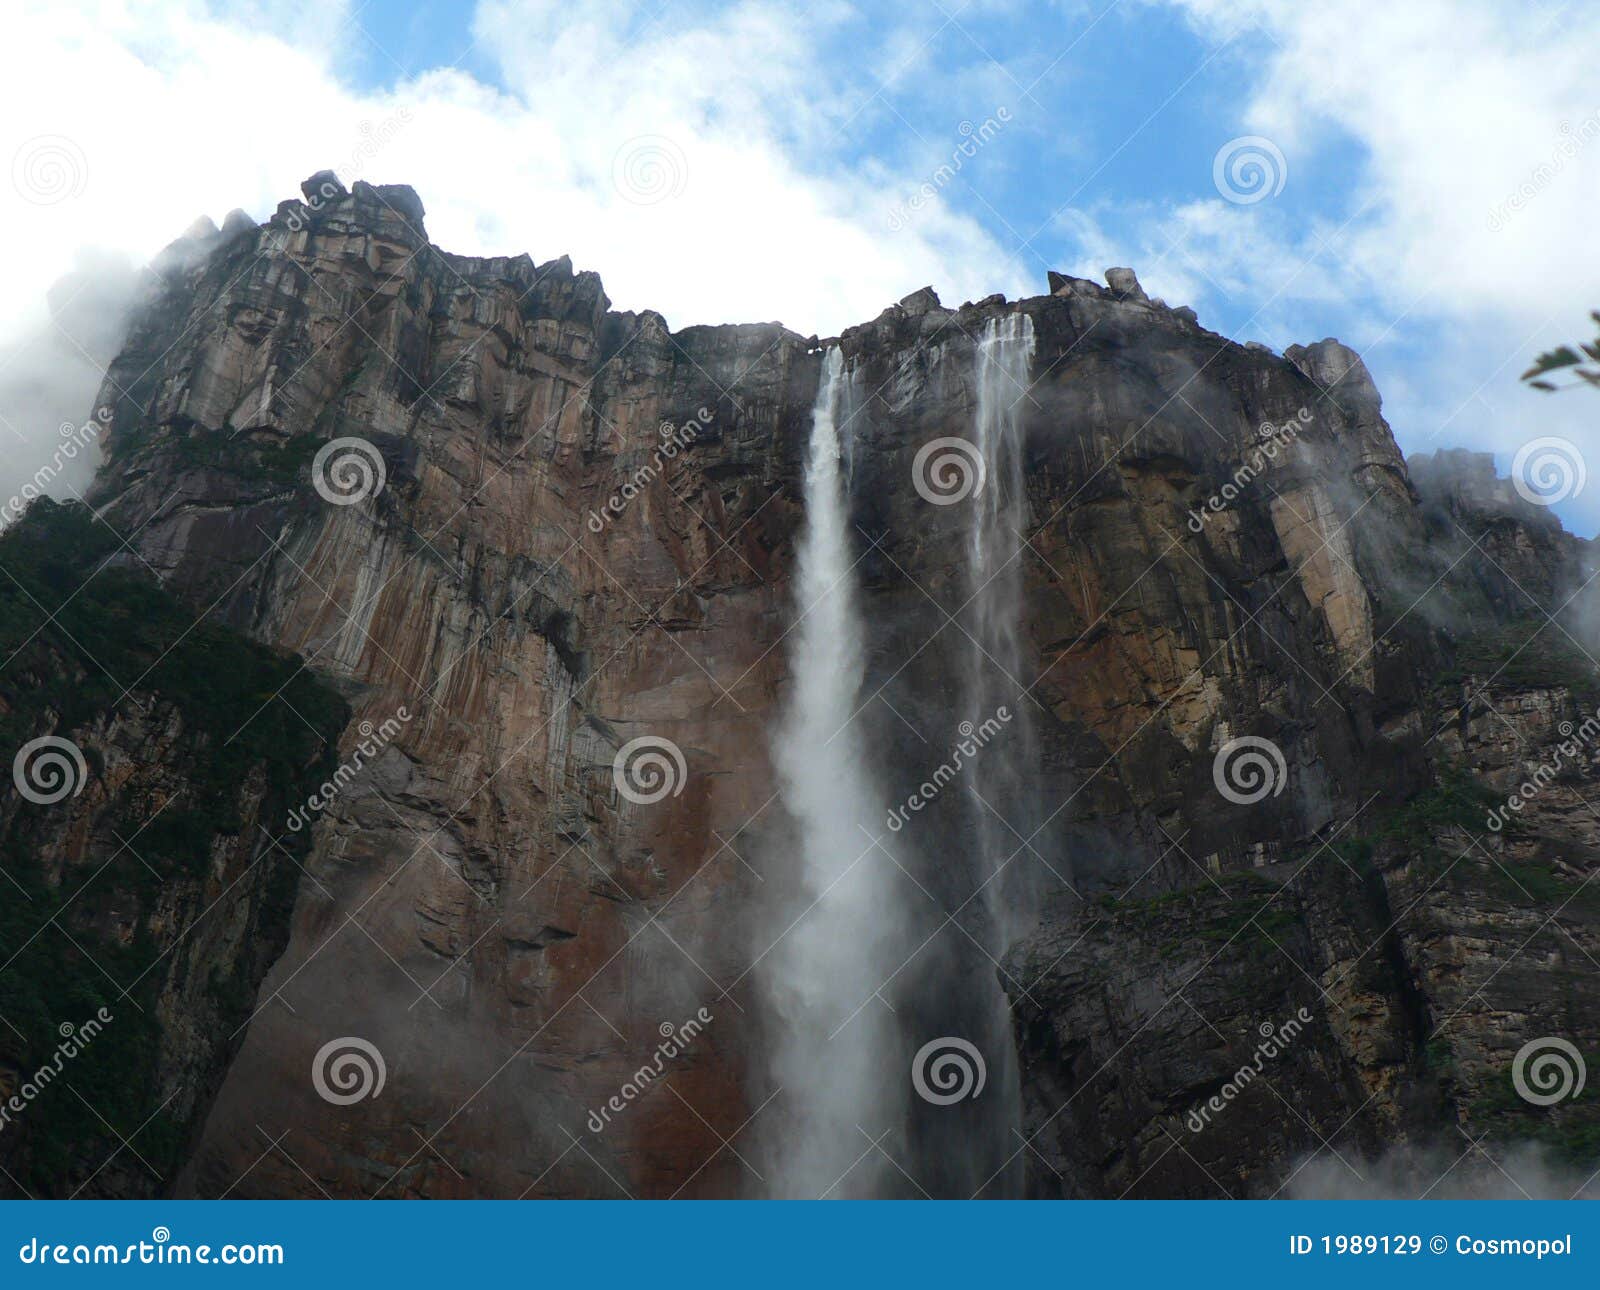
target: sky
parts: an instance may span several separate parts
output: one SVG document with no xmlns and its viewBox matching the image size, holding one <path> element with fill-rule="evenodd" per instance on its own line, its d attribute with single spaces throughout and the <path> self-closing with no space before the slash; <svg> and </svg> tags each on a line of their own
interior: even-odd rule
<svg viewBox="0 0 1600 1290">
<path fill-rule="evenodd" d="M 1150 294 L 1193 307 L 1212 330 L 1277 349 L 1334 335 L 1363 354 L 1407 454 L 1455 445 L 1494 452 L 1504 473 L 1526 443 L 1556 436 L 1574 462 L 1555 513 L 1585 536 L 1600 530 L 1600 391 L 1531 392 L 1517 378 L 1541 349 L 1594 337 L 1600 263 L 1584 253 L 1600 202 L 1600 10 L 1551 0 L 1083 0 L 741 0 L 481 0 L 476 4 L 362 0 L 21 4 L 0 17 L 0 155 L 10 161 L 10 184 L 0 185 L 0 256 L 11 304 L 0 323 L 0 492 L 51 452 L 60 422 L 85 419 L 137 267 L 203 213 L 218 222 L 235 206 L 262 220 L 315 169 L 417 189 L 433 241 L 457 253 L 561 256 L 600 273 L 616 307 L 660 310 L 672 324 L 777 320 L 804 334 L 831 335 L 930 283 L 949 305 L 990 294 L 1041 295 L 1049 269 L 1100 279 L 1109 265 L 1132 265 Z"/>
</svg>

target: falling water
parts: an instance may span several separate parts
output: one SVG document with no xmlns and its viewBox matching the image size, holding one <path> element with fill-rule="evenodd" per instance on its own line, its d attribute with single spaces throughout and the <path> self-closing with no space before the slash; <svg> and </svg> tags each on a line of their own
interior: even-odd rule
<svg viewBox="0 0 1600 1290">
<path fill-rule="evenodd" d="M 968 583 L 971 645 L 964 688 L 967 719 L 979 727 L 1003 706 L 1013 717 L 1002 739 L 976 761 L 970 781 L 986 902 L 994 920 L 997 945 L 1002 950 L 1026 922 L 1031 902 L 1027 895 L 1039 858 L 1024 843 L 1033 833 L 1037 813 L 1030 785 L 1035 778 L 1036 763 L 1031 711 L 1036 705 L 1026 692 L 1034 677 L 1025 674 L 1023 595 L 1027 509 L 1024 479 L 1023 411 L 1027 403 L 1035 341 L 1031 318 L 1021 311 L 988 320 L 977 350 L 975 438 L 987 484 L 974 498 L 976 508 L 969 540 Z"/>
<path fill-rule="evenodd" d="M 1034 340 L 1030 318 L 1015 312 L 988 323 L 975 354 L 976 395 L 972 437 L 984 482 L 968 499 L 963 636 L 957 638 L 958 691 L 962 733 L 987 732 L 980 751 L 962 771 L 965 794 L 960 810 L 945 819 L 943 832 L 917 836 L 928 865 L 920 873 L 941 896 L 950 922 L 920 961 L 925 964 L 915 997 L 896 1001 L 918 1044 L 940 1039 L 947 1048 L 969 1043 L 982 1056 L 988 1080 L 980 1095 L 956 1103 L 912 1104 L 908 1158 L 920 1186 L 936 1196 L 1017 1196 L 1023 1187 L 1022 1106 L 1010 1004 L 997 964 L 1029 921 L 1038 875 L 1027 841 L 1037 825 L 1035 750 L 1023 610 L 1024 530 L 1027 520 L 1023 465 L 1023 411 L 1027 404 Z"/>
<path fill-rule="evenodd" d="M 840 420 L 848 415 L 852 392 L 839 349 L 828 352 L 813 415 L 805 488 L 806 524 L 799 549 L 796 582 L 799 620 L 787 639 L 793 683 L 774 751 L 783 798 L 796 830 L 795 852 L 779 921 L 788 925 L 762 966 L 775 1021 L 772 1042 L 775 1093 L 770 1119 L 771 1191 L 780 1196 L 878 1195 L 887 1183 L 884 1157 L 871 1149 L 872 1138 L 899 1127 L 907 1094 L 904 1080 L 893 1075 L 899 1044 L 891 1013 L 875 996 L 903 959 L 895 934 L 893 867 L 873 839 L 881 835 L 882 810 L 855 713 L 864 673 L 863 633 L 855 589 L 855 561 L 841 468 Z"/>
</svg>

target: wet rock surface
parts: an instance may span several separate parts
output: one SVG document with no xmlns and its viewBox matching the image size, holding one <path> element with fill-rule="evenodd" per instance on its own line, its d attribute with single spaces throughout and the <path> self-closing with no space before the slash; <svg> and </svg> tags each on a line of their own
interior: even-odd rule
<svg viewBox="0 0 1600 1290">
<path fill-rule="evenodd" d="M 182 1194 L 386 1196 L 729 1195 L 765 1190 L 741 1137 L 773 1096 L 751 984 L 767 860 L 786 829 L 768 746 L 785 686 L 802 458 L 824 347 L 774 324 L 672 329 L 658 314 L 613 312 L 597 276 L 561 259 L 455 257 L 427 243 L 422 204 L 408 188 L 327 189 L 317 178 L 253 233 L 231 219 L 208 253 L 174 270 L 108 374 L 109 453 L 91 500 L 171 593 L 228 628 L 296 656 L 350 707 L 340 758 L 403 707 L 413 718 L 314 822 L 291 917 L 210 1109 L 165 1184 Z M 1052 274 L 1051 296 L 946 307 L 926 288 L 838 338 L 863 397 L 844 435 L 869 650 L 862 730 L 896 800 L 931 771 L 957 733 L 955 674 L 971 643 L 963 506 L 930 504 L 915 484 L 919 450 L 972 425 L 975 339 L 998 313 L 1026 311 L 1037 343 L 1024 409 L 1028 529 L 1016 541 L 1027 605 L 1014 699 L 1036 731 L 1036 810 L 1014 828 L 1023 902 L 1001 963 L 976 962 L 1010 997 L 1024 1120 L 1011 1150 L 1020 1189 L 1034 1195 L 1272 1195 L 1312 1153 L 1356 1154 L 1486 1131 L 1588 1150 L 1593 1098 L 1544 1111 L 1509 1095 L 1512 1056 L 1540 1034 L 1600 1051 L 1592 875 L 1600 857 L 1592 747 L 1499 832 L 1485 815 L 1594 704 L 1593 549 L 1479 475 L 1407 470 L 1361 360 L 1333 340 L 1277 355 L 1225 341 L 1115 269 L 1108 288 Z M 939 851 L 972 845 L 967 807 L 950 793 L 903 834 L 928 859 L 930 919 L 960 922 L 962 894 L 937 890 Z M 319 1095 L 311 1071 L 324 1044 L 355 1035 L 384 1054 L 382 1093 L 344 1105 Z M 670 740 L 684 758 L 677 792 L 643 805 L 622 794 L 612 768 L 623 747 L 644 736 Z M 1245 736 L 1277 750 L 1276 790 L 1244 803 L 1218 791 L 1218 755 Z M 702 1007 L 715 1018 L 596 1131 L 590 1116 L 653 1064 L 664 1034 Z M 348 506 L 323 495 L 330 443 L 362 439 L 372 486 Z M 1241 1092 L 1219 1092 L 1300 1011 L 1309 1016 Z M 1215 1096 L 1224 1105 L 1195 1132 L 1189 1114 Z"/>
</svg>

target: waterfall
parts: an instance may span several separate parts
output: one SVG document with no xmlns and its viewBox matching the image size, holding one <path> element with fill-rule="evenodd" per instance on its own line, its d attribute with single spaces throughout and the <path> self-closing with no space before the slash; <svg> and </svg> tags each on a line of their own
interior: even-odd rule
<svg viewBox="0 0 1600 1290">
<path fill-rule="evenodd" d="M 1038 824 L 1036 749 L 1028 689 L 1038 666 L 1024 645 L 1025 531 L 1028 515 L 1024 483 L 1024 427 L 1034 343 L 1030 318 L 1014 313 L 989 321 L 973 353 L 974 405 L 969 444 L 978 479 L 964 501 L 962 542 L 954 552 L 963 564 L 961 632 L 949 636 L 959 731 L 973 751 L 960 771 L 961 794 L 951 793 L 939 815 L 902 835 L 915 850 L 921 878 L 935 892 L 953 925 L 940 929 L 895 1003 L 915 1042 L 945 1053 L 965 1053 L 983 1078 L 967 1084 L 974 1095 L 958 1100 L 925 1096 L 911 1105 L 908 1163 L 921 1188 L 938 1197 L 1021 1195 L 1024 1170 L 1019 1154 L 1022 1105 L 1009 998 L 996 965 L 1031 919 L 1040 867 L 1025 842 Z"/>
<path fill-rule="evenodd" d="M 1025 692 L 1032 682 L 1022 644 L 1027 507 L 1024 477 L 1023 410 L 1027 401 L 1035 342 L 1030 316 L 1019 311 L 988 320 L 977 349 L 974 436 L 987 484 L 974 498 L 975 512 L 969 540 L 968 584 L 971 643 L 963 692 L 968 721 L 978 728 L 1003 708 L 1011 715 L 1003 736 L 976 761 L 969 781 L 986 903 L 994 922 L 995 953 L 1001 952 L 1028 919 L 1035 859 L 1021 843 L 1035 831 L 1037 811 L 1031 786 L 1038 763 L 1030 713 L 1035 703 Z"/>
<path fill-rule="evenodd" d="M 775 898 L 777 940 L 762 967 L 771 1009 L 774 1096 L 767 1154 L 775 1173 L 767 1182 L 774 1195 L 811 1197 L 881 1195 L 890 1165 L 872 1146 L 872 1138 L 900 1127 L 906 1096 L 904 1072 L 895 1069 L 899 1045 L 893 1016 L 875 995 L 901 963 L 892 863 L 873 840 L 882 836 L 882 806 L 855 713 L 864 674 L 863 628 L 857 603 L 855 561 L 841 463 L 840 421 L 848 418 L 853 392 L 839 348 L 828 351 L 813 413 L 804 495 L 806 514 L 795 578 L 798 620 L 787 638 L 791 685 L 774 750 L 781 794 L 797 834 L 787 870 L 775 875 L 783 894 Z"/>
</svg>

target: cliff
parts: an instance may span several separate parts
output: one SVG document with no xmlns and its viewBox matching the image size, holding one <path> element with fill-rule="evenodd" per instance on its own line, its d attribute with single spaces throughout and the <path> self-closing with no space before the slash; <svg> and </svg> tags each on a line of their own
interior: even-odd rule
<svg viewBox="0 0 1600 1290">
<path fill-rule="evenodd" d="M 112 540 L 103 567 L 150 577 L 210 630 L 269 649 L 314 695 L 255 688 L 273 718 L 337 739 L 334 761 L 363 763 L 297 832 L 280 821 L 304 792 L 245 789 L 235 858 L 213 859 L 215 883 L 268 843 L 297 848 L 290 913 L 249 883 L 228 887 L 229 937 L 188 951 L 198 967 L 239 963 L 247 1025 L 229 1027 L 189 985 L 170 980 L 150 1021 L 161 1076 L 128 1084 L 119 1130 L 158 1110 L 185 1062 L 206 1068 L 192 1128 L 137 1188 L 116 1169 L 81 1180 L 84 1194 L 419 1196 L 730 1195 L 765 1191 L 749 1142 L 773 1098 L 751 970 L 768 948 L 755 919 L 785 827 L 769 747 L 785 685 L 802 462 L 824 346 L 773 324 L 671 330 L 659 315 L 613 312 L 597 277 L 561 260 L 459 257 L 429 244 L 415 193 L 316 176 L 268 222 L 200 229 L 163 261 L 161 289 L 106 376 L 107 457 L 90 499 Z M 1595 738 L 1499 830 L 1484 820 L 1600 703 L 1593 593 L 1597 552 L 1467 462 L 1408 469 L 1360 357 L 1332 339 L 1278 354 L 1230 343 L 1113 270 L 1108 287 L 1053 274 L 1049 296 L 944 307 L 925 289 L 838 339 L 865 397 L 845 444 L 869 657 L 860 723 L 893 799 L 914 791 L 956 738 L 955 681 L 973 642 L 963 507 L 930 503 L 916 476 L 922 447 L 972 425 L 975 344 L 988 320 L 1021 310 L 1036 338 L 1030 386 L 1016 391 L 1025 435 L 1020 674 L 1005 677 L 1033 732 L 1029 819 L 1010 824 L 1028 904 L 998 957 L 977 937 L 907 975 L 905 1024 L 957 1027 L 998 988 L 1009 1002 L 1021 1135 L 966 1152 L 955 1121 L 918 1117 L 899 1160 L 919 1192 L 968 1195 L 1015 1171 L 1028 1195 L 1272 1195 L 1311 1153 L 1358 1159 L 1391 1144 L 1539 1138 L 1581 1160 L 1597 1151 L 1593 1095 L 1545 1109 L 1510 1094 L 1513 1057 L 1529 1038 L 1553 1035 L 1600 1054 Z M 15 735 L 67 729 L 176 794 L 206 759 L 171 718 L 123 724 L 109 701 L 78 719 L 35 717 Z M 90 865 L 106 854 L 106 810 L 41 813 L 0 798 L 0 838 L 26 825 L 34 854 Z M 971 817 L 950 793 L 910 829 L 932 935 L 951 922 L 944 857 L 972 843 Z M 327 1045 L 353 1037 L 382 1054 L 378 1091 L 332 1100 L 313 1073 Z M 623 791 L 616 759 L 638 738 L 670 740 L 684 765 L 657 801 Z M 710 1016 L 661 1081 L 592 1128 L 592 1119 L 699 1009 Z M 1245 737 L 1277 751 L 1268 792 L 1222 794 L 1220 759 Z M 1290 1042 L 1198 1132 L 1186 1123 L 1284 1022 L 1304 1016 Z M 213 888 L 162 879 L 175 928 Z M 28 1024 L 39 1032 L 73 1010 L 46 989 Z M 64 660 L 35 678 L 52 698 L 74 685 Z M 29 877 L 6 871 L 59 900 L 61 862 Z"/>
</svg>

